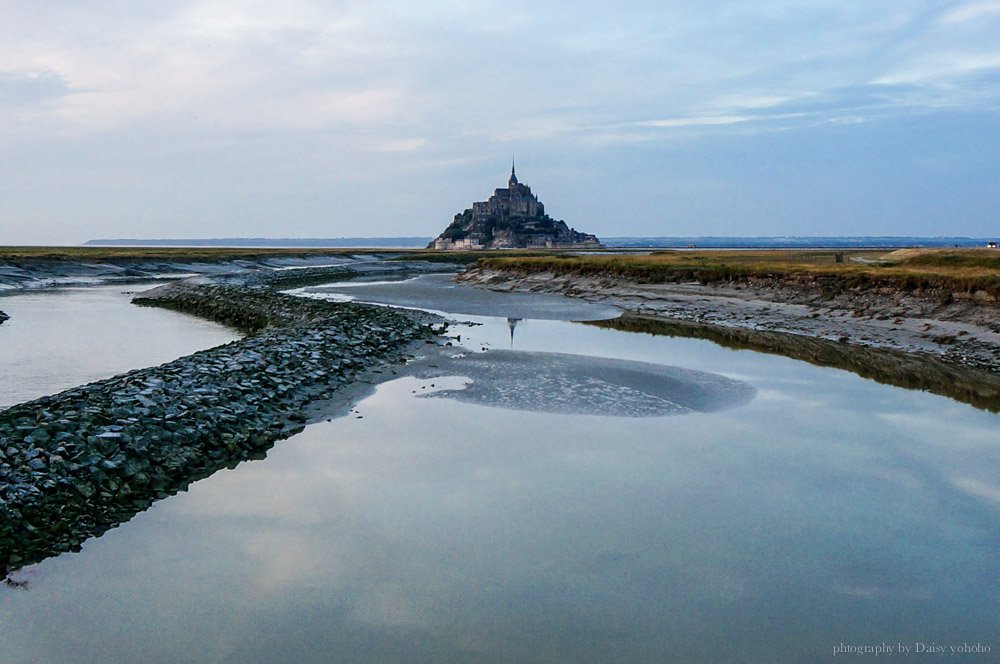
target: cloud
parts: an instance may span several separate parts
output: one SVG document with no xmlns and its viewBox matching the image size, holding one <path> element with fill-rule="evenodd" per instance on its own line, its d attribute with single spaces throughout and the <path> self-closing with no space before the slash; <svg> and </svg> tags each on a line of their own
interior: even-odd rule
<svg viewBox="0 0 1000 664">
<path fill-rule="evenodd" d="M 965 84 L 973 83 L 976 77 L 993 72 L 1000 72 L 1000 50 L 994 53 L 937 53 L 932 57 L 916 59 L 894 71 L 878 78 L 872 82 L 878 85 L 946 85 L 951 88 L 961 88 Z"/>
<path fill-rule="evenodd" d="M 990 503 L 1000 504 L 1000 485 L 995 484 L 972 477 L 956 477 L 951 479 L 952 484 L 960 490 L 972 496 L 983 500 Z"/>
<path fill-rule="evenodd" d="M 633 123 L 633 126 L 667 128 L 707 126 L 729 125 L 746 122 L 754 118 L 750 116 L 707 116 L 697 117 L 675 118 L 642 121 Z"/>
<path fill-rule="evenodd" d="M 254 0 L 186 0 L 152 5 L 79 0 L 73 3 L 5 3 L 0 17 L 0 153 L 21 145 L 38 171 L 19 171 L 22 185 L 9 200 L 40 217 L 66 214 L 26 196 L 63 176 L 90 183 L 96 163 L 115 163 L 110 154 L 141 160 L 146 171 L 131 169 L 128 178 L 181 181 L 174 155 L 214 155 L 220 169 L 256 164 L 269 187 L 279 181 L 264 174 L 269 166 L 311 184 L 316 172 L 342 174 L 384 192 L 386 176 L 431 168 L 436 179 L 473 176 L 456 164 L 487 170 L 492 155 L 516 153 L 545 162 L 571 164 L 619 150 L 643 151 L 660 162 L 679 146 L 719 140 L 897 118 L 899 129 L 919 114 L 987 113 L 1000 106 L 1000 50 L 995 44 L 998 2 L 951 3 L 943 10 L 902 0 L 878 2 L 815 0 L 725 0 L 713 4 L 631 0 L 623 6 L 588 1 L 534 4 L 523 0 L 450 0 L 422 5 L 373 0 L 291 0 L 278 4 Z M 403 201 L 422 200 L 418 184 L 400 183 L 398 205 L 385 214 L 393 219 L 412 218 Z M 227 209 L 226 198 L 245 188 L 246 176 L 227 181 L 220 175 L 213 209 Z M 102 199 L 119 202 L 121 222 L 141 203 L 123 191 Z M 289 195 L 271 214 L 286 211 Z M 356 186 L 358 209 L 367 204 Z M 43 165 L 59 162 L 59 175 Z"/>
<path fill-rule="evenodd" d="M 0 71 L 0 105 L 21 106 L 34 105 L 61 98 L 69 93 L 69 88 L 65 80 L 55 72 L 28 72 Z"/>
<path fill-rule="evenodd" d="M 996 16 L 1000 16 L 1000 2 L 989 2 L 967 3 L 946 12 L 940 16 L 939 22 L 943 24 L 956 24 Z"/>
<path fill-rule="evenodd" d="M 709 8 L 641 2 L 619 10 L 584 2 L 569 14 L 559 7 L 531 8 L 522 3 L 456 2 L 416 10 L 385 3 L 291 1 L 282 5 L 226 0 L 187 1 L 156 10 L 71 6 L 34 13 L 15 10 L 8 23 L 26 27 L 7 31 L 15 48 L 0 56 L 0 69 L 49 72 L 80 94 L 64 98 L 55 115 L 81 130 L 108 131 L 122 123 L 185 124 L 197 117 L 200 124 L 231 131 L 326 129 L 361 124 L 373 131 L 396 121 L 440 133 L 498 141 L 538 140 L 631 122 L 636 115 L 655 118 L 650 126 L 696 128 L 730 124 L 749 109 L 785 106 L 784 102 L 854 86 L 917 83 L 992 69 L 997 61 L 988 51 L 943 50 L 937 37 L 927 52 L 925 34 L 914 27 L 918 14 L 901 1 L 879 8 L 811 2 L 792 7 L 780 2 L 725 2 Z M 990 14 L 997 3 L 966 4 L 937 21 L 952 26 L 963 16 Z M 42 26 L 54 23 L 68 27 L 56 34 Z M 733 103 L 716 103 L 727 94 Z"/>
<path fill-rule="evenodd" d="M 417 137 L 413 138 L 383 139 L 376 142 L 373 149 L 378 152 L 389 152 L 393 153 L 406 152 L 410 152 L 418 150 L 427 144 L 427 139 Z"/>
</svg>

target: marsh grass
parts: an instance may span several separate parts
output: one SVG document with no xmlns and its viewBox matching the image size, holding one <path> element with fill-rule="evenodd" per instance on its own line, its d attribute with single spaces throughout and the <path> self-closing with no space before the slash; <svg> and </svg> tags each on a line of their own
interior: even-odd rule
<svg viewBox="0 0 1000 664">
<path fill-rule="evenodd" d="M 986 249 L 967 250 L 839 251 L 823 250 L 700 251 L 668 251 L 637 255 L 556 255 L 532 257 L 486 257 L 479 260 L 476 266 L 497 270 L 553 273 L 559 275 L 601 276 L 625 279 L 643 283 L 698 282 L 705 284 L 760 278 L 798 278 L 819 282 L 829 289 L 838 290 L 872 287 L 894 287 L 909 291 L 939 289 L 970 293 L 983 291 L 994 297 L 1000 297 L 1000 252 Z M 838 253 L 844 262 L 836 262 Z"/>
<path fill-rule="evenodd" d="M 832 290 L 867 287 L 898 287 L 906 290 L 939 289 L 972 293 L 980 290 L 1000 299 L 1000 249 L 907 249 L 892 251 L 853 250 L 830 250 L 660 251 L 644 254 L 582 254 L 574 252 L 517 251 L 505 252 L 443 252 L 418 249 L 350 248 L 239 248 L 200 247 L 28 247 L 0 247 L 0 261 L 44 260 L 61 262 L 84 261 L 221 261 L 368 254 L 396 254 L 400 260 L 411 259 L 477 265 L 491 269 L 614 277 L 646 283 L 690 282 L 713 283 L 752 278 L 780 278 L 793 276 L 817 280 Z M 838 253 L 844 262 L 836 262 Z"/>
</svg>

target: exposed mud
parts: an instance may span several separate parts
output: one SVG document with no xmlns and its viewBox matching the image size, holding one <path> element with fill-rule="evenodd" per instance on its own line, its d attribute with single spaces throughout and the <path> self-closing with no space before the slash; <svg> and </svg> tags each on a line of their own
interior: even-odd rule
<svg viewBox="0 0 1000 664">
<path fill-rule="evenodd" d="M 457 280 L 495 290 L 535 292 L 558 292 L 592 302 L 617 305 L 631 314 L 761 332 L 778 332 L 935 358 L 947 364 L 973 368 L 988 373 L 1000 372 L 1000 305 L 984 295 L 888 288 L 880 289 L 838 288 L 836 284 L 805 279 L 758 278 L 715 284 L 685 283 L 644 284 L 607 277 L 589 277 L 474 268 L 457 276 Z"/>
</svg>

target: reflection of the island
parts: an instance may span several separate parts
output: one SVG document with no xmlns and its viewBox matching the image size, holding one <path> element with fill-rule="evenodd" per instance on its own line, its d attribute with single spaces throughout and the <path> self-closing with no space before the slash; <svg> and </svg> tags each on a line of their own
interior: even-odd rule
<svg viewBox="0 0 1000 664">
<path fill-rule="evenodd" d="M 796 334 L 735 328 L 690 321 L 670 320 L 627 314 L 615 319 L 585 322 L 588 324 L 623 331 L 708 340 L 728 348 L 752 350 L 765 353 L 781 355 L 820 366 L 843 369 L 880 383 L 942 395 L 990 412 L 1000 412 L 1000 374 L 954 365 L 933 357 L 890 350 L 862 347 Z"/>
<path fill-rule="evenodd" d="M 519 322 L 524 319 L 517 317 L 508 317 L 507 321 L 510 331 L 510 339 L 511 347 L 513 347 L 514 333 L 516 327 Z"/>
</svg>

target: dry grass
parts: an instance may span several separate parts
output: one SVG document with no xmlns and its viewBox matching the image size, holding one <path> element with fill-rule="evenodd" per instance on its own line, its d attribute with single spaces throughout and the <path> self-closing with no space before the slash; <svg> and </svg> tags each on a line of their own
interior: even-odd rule
<svg viewBox="0 0 1000 664">
<path fill-rule="evenodd" d="M 983 291 L 1000 298 L 1000 251 L 986 249 L 956 250 L 893 251 L 891 252 L 811 250 L 697 251 L 670 251 L 639 255 L 554 255 L 542 257 L 491 257 L 479 259 L 478 265 L 485 268 L 589 276 L 605 276 L 647 283 L 688 282 L 714 283 L 752 278 L 804 278 L 825 283 L 834 289 L 889 286 L 907 290 L 944 289 L 963 292 Z M 835 262 L 838 254 L 843 256 L 843 262 Z"/>
</svg>

